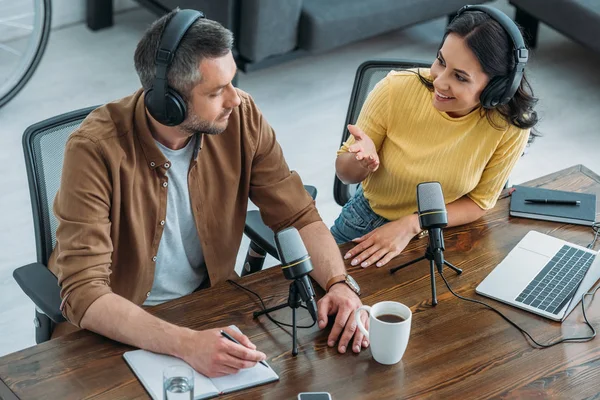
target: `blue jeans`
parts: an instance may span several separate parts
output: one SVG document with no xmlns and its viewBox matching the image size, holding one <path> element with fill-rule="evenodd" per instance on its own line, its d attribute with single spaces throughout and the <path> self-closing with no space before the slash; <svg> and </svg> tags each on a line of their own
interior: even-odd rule
<svg viewBox="0 0 600 400">
<path fill-rule="evenodd" d="M 330 230 L 334 238 L 338 244 L 346 243 L 356 238 L 361 237 L 390 221 L 376 214 L 371 208 L 367 200 L 364 196 L 362 186 L 359 186 L 355 194 L 344 206 L 339 216 L 335 221 Z"/>
</svg>

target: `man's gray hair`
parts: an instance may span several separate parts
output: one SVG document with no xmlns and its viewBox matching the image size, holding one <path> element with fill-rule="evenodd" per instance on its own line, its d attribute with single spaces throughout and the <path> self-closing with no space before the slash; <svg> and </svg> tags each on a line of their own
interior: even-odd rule
<svg viewBox="0 0 600 400">
<path fill-rule="evenodd" d="M 167 76 L 169 85 L 178 91 L 187 102 L 189 93 L 201 80 L 199 65 L 202 60 L 223 57 L 232 49 L 233 41 L 232 33 L 217 22 L 204 18 L 200 18 L 192 24 L 183 37 L 177 49 L 173 60 L 168 69 Z M 145 33 L 136 48 L 134 58 L 135 68 L 143 88 L 148 91 L 152 86 L 156 75 L 155 58 L 160 42 L 162 33 L 169 22 L 180 9 L 177 9 L 155 21 Z"/>
</svg>

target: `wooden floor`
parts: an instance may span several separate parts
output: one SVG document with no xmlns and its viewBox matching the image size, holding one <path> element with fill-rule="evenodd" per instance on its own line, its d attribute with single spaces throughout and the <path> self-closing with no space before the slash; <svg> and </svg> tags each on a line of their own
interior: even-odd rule
<svg viewBox="0 0 600 400">
<path fill-rule="evenodd" d="M 113 100 L 128 95 L 140 86 L 133 67 L 133 51 L 138 40 L 154 16 L 142 8 L 115 16 L 115 27 L 93 33 L 81 24 L 53 31 L 41 65 L 29 84 L 12 102 L 0 109 L 0 164 L 3 168 L 4 185 L 0 195 L 0 321 L 0 356 L 34 344 L 32 319 L 33 305 L 12 280 L 12 271 L 19 266 L 35 261 L 35 246 L 29 196 L 20 137 L 28 125 L 60 113 Z M 276 131 L 289 165 L 298 171 L 305 182 L 316 186 L 319 191 L 317 205 L 325 222 L 330 225 L 341 209 L 333 200 L 332 190 L 335 154 L 340 138 L 356 67 L 364 60 L 376 58 L 408 58 L 432 60 L 443 33 L 445 18 L 353 44 L 325 54 L 308 57 L 240 77 L 239 87 L 251 93 Z M 511 177 L 512 183 L 519 183 L 576 164 L 583 164 L 600 174 L 600 111 L 600 76 L 597 72 L 600 56 L 569 40 L 546 26 L 542 26 L 537 49 L 531 53 L 530 69 L 532 85 L 540 100 L 538 109 L 542 119 L 538 129 L 544 134 L 518 163 Z M 504 0 L 493 3 L 513 16 L 515 10 Z M 238 261 L 242 257 L 248 242 L 244 240 Z"/>
</svg>

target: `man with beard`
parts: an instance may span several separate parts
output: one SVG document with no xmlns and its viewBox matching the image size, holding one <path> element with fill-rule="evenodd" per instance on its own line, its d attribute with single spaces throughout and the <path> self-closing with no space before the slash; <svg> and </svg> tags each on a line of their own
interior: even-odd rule
<svg viewBox="0 0 600 400">
<path fill-rule="evenodd" d="M 298 229 L 315 264 L 312 276 L 328 292 L 318 303 L 319 327 L 325 328 L 329 315 L 337 314 L 327 343 L 344 353 L 349 345 L 356 352 L 369 343 L 355 327 L 353 313 L 361 304 L 357 295 L 344 280 L 346 272 L 337 245 L 318 214 L 298 175 L 289 170 L 273 131 L 249 95 L 231 85 L 237 69 L 231 51 L 233 40 L 231 32 L 193 10 L 175 10 L 155 22 L 143 36 L 135 52 L 135 66 L 143 88 L 132 95 L 100 107 L 91 113 L 69 139 L 66 147 L 62 179 L 53 209 L 58 219 L 57 244 L 48 266 L 57 276 L 61 287 L 62 311 L 68 321 L 56 327 L 53 338 L 79 327 L 137 347 L 182 358 L 198 371 L 210 377 L 234 373 L 266 358 L 246 336 L 224 327 L 240 344 L 224 339 L 218 329 L 197 331 L 173 325 L 148 314 L 142 307 L 162 303 L 235 277 L 234 266 L 243 231 L 248 199 L 258 205 L 266 224 L 276 231 L 292 226 Z"/>
</svg>

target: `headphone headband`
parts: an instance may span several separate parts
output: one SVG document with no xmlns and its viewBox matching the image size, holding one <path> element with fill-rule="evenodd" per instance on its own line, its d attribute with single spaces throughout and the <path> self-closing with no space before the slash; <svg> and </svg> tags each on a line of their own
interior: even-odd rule
<svg viewBox="0 0 600 400">
<path fill-rule="evenodd" d="M 508 103 L 517 91 L 523 76 L 524 69 L 528 59 L 529 53 L 522 35 L 516 24 L 505 14 L 499 10 L 490 6 L 480 5 L 464 5 L 457 13 L 457 17 L 464 12 L 473 11 L 479 11 L 484 13 L 497 22 L 511 38 L 513 45 L 513 55 L 515 62 L 515 66 L 508 78 L 508 83 L 505 91 L 495 98 L 489 99 L 489 104 L 482 104 L 486 107 L 489 108 Z"/>
<path fill-rule="evenodd" d="M 151 95 L 151 101 L 147 101 L 147 105 L 152 116 L 160 122 L 166 125 L 176 125 L 182 121 L 185 115 L 179 115 L 175 116 L 171 115 L 168 104 L 169 100 L 167 97 L 173 93 L 179 96 L 173 89 L 169 88 L 167 79 L 168 69 L 172 62 L 179 44 L 187 31 L 192 25 L 197 20 L 205 17 L 201 11 L 185 9 L 178 11 L 166 25 L 163 30 L 158 48 L 156 52 L 154 64 L 156 68 L 155 73 L 155 78 L 151 89 L 148 91 L 146 101 Z M 185 107 L 185 103 L 181 106 Z"/>
<path fill-rule="evenodd" d="M 177 12 L 165 27 L 161 36 L 161 40 L 156 54 L 155 63 L 157 65 L 168 65 L 172 62 L 176 50 L 183 37 L 192 24 L 199 18 L 204 18 L 204 15 L 201 11 L 186 9 Z"/>
</svg>

